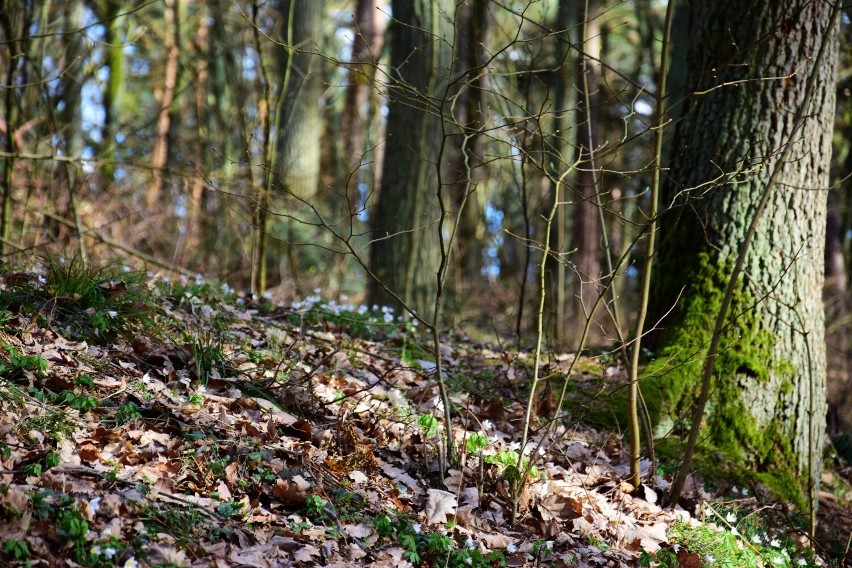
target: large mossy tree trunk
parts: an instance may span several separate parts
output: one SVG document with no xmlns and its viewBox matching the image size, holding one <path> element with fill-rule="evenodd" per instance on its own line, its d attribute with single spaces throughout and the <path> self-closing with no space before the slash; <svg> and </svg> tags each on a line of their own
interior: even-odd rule
<svg viewBox="0 0 852 568">
<path fill-rule="evenodd" d="M 827 31 L 832 7 L 826 1 L 792 0 L 769 2 L 731 0 L 703 0 L 692 4 L 688 70 L 689 97 L 684 104 L 671 150 L 672 163 L 664 193 L 661 251 L 654 277 L 654 300 L 658 316 L 675 307 L 662 321 L 654 361 L 647 369 L 642 387 L 660 434 L 686 432 L 715 320 L 726 285 L 757 204 L 774 169 L 781 168 L 744 263 L 715 365 L 713 390 L 704 420 L 703 447 L 739 473 L 747 472 L 780 495 L 804 505 L 809 473 L 818 481 L 825 417 L 825 354 L 822 291 L 828 173 L 831 145 L 837 47 L 835 30 Z M 816 88 L 801 124 L 794 119 L 804 100 L 807 81 L 816 64 Z M 830 41 L 822 60 L 814 61 L 823 41 Z M 783 164 L 777 160 L 786 144 L 793 145 Z"/>
<path fill-rule="evenodd" d="M 454 3 L 448 0 L 400 0 L 392 2 L 390 82 L 387 86 L 388 106 L 386 149 L 383 165 L 381 186 L 377 206 L 370 210 L 372 238 L 369 267 L 382 283 L 371 282 L 368 293 L 369 303 L 400 307 L 385 291 L 385 286 L 421 317 L 431 318 L 437 287 L 436 275 L 439 265 L 438 222 L 441 214 L 438 195 L 441 182 L 439 156 L 443 144 L 442 121 L 454 29 L 448 19 L 454 16 Z"/>
</svg>

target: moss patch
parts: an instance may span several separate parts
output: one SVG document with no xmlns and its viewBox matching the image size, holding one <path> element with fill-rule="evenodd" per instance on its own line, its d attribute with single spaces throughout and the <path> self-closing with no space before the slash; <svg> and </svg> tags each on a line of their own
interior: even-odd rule
<svg viewBox="0 0 852 568">
<path fill-rule="evenodd" d="M 701 441 L 700 453 L 719 453 L 736 468 L 752 472 L 781 497 L 800 503 L 804 502 L 802 484 L 795 482 L 796 459 L 788 436 L 783 434 L 774 416 L 759 416 L 759 405 L 748 406 L 742 393 L 792 388 L 792 367 L 789 362 L 775 360 L 772 350 L 774 339 L 772 333 L 763 329 L 751 297 L 741 289 L 735 293 L 715 364 L 713 389 L 705 414 L 706 432 Z M 731 266 L 720 264 L 706 252 L 698 255 L 697 267 L 683 296 L 677 324 L 663 335 L 657 358 L 646 367 L 641 378 L 642 389 L 657 436 L 672 434 L 684 437 L 691 426 L 693 407 L 700 389 L 704 362 Z M 772 382 L 781 383 L 773 387 Z"/>
</svg>

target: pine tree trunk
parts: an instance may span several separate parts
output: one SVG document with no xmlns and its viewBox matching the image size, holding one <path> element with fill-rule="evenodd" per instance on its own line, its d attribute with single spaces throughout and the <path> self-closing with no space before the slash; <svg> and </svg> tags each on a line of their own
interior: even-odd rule
<svg viewBox="0 0 852 568">
<path fill-rule="evenodd" d="M 823 1 L 743 2 L 736 0 L 706 0 L 692 3 L 688 87 L 693 94 L 685 103 L 670 154 L 673 160 L 662 202 L 669 207 L 663 218 L 660 260 L 655 270 L 654 299 L 658 316 L 675 306 L 675 310 L 663 321 L 654 361 L 647 370 L 642 389 L 661 432 L 682 430 L 692 408 L 703 359 L 723 292 L 757 204 L 774 168 L 782 168 L 748 253 L 715 365 L 713 393 L 706 415 L 705 448 L 722 452 L 731 468 L 804 506 L 809 474 L 818 482 L 825 414 L 825 354 L 822 291 L 826 207 L 837 51 L 836 33 L 827 34 L 831 5 Z M 814 64 L 818 70 L 816 89 L 802 126 L 798 131 L 793 117 L 803 102 L 807 80 Z M 785 164 L 776 160 L 785 144 L 794 144 Z M 824 59 L 814 62 L 822 41 L 830 41 Z"/>
</svg>

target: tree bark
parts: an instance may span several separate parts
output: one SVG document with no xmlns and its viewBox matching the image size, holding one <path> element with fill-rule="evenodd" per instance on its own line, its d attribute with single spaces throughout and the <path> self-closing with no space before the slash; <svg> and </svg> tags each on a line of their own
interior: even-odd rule
<svg viewBox="0 0 852 568">
<path fill-rule="evenodd" d="M 484 48 L 487 31 L 487 4 L 485 0 L 473 0 L 459 7 L 457 14 L 456 33 L 456 75 L 467 74 L 452 94 L 455 99 L 453 123 L 454 135 L 448 138 L 448 175 L 449 191 L 453 206 L 453 216 L 457 217 L 463 201 L 464 205 L 457 230 L 455 279 L 458 284 L 456 292 L 464 298 L 466 285 L 479 279 L 482 263 L 484 220 L 480 197 L 484 191 L 483 152 L 483 136 L 481 132 L 484 122 L 484 71 L 481 67 L 485 60 Z"/>
<path fill-rule="evenodd" d="M 782 496 L 805 506 L 809 479 L 818 484 L 825 416 L 825 368 L 824 313 L 822 301 L 824 236 L 837 52 L 836 30 L 827 31 L 831 9 L 828 2 L 799 0 L 743 3 L 736 0 L 704 0 L 692 4 L 687 84 L 692 96 L 685 102 L 670 153 L 673 159 L 662 202 L 669 207 L 662 220 L 660 260 L 654 275 L 655 312 L 660 316 L 674 306 L 657 344 L 657 360 L 648 367 L 643 391 L 660 433 L 682 430 L 692 404 L 713 325 L 730 273 L 757 205 L 775 168 L 780 172 L 745 259 L 743 274 L 735 294 L 714 372 L 713 397 L 705 415 L 705 449 L 722 452 L 735 473 L 760 482 Z M 793 119 L 803 102 L 807 80 L 816 64 L 817 85 L 802 125 Z M 823 41 L 831 42 L 822 61 L 813 62 Z M 782 147 L 793 144 L 786 163 L 777 163 Z"/>
<path fill-rule="evenodd" d="M 357 0 L 355 11 L 351 63 L 348 73 L 344 110 L 341 128 L 348 186 L 347 191 L 349 210 L 352 215 L 357 215 L 362 205 L 360 185 L 363 179 L 359 172 L 363 158 L 367 150 L 365 145 L 369 100 L 381 49 L 381 40 L 377 29 L 375 0 Z"/>
<path fill-rule="evenodd" d="M 286 89 L 281 118 L 277 118 L 279 128 L 277 145 L 278 159 L 276 171 L 281 181 L 288 190 L 303 198 L 309 198 L 315 194 L 319 186 L 320 174 L 321 143 L 324 124 L 320 103 L 322 92 L 322 82 L 316 74 L 317 63 L 314 55 L 321 41 L 320 32 L 325 3 L 321 0 L 281 0 L 279 10 L 282 19 L 281 38 L 297 51 L 291 57 L 282 49 L 279 54 L 279 75 L 282 79 L 282 88 Z M 289 61 L 290 69 L 286 69 Z"/>
<path fill-rule="evenodd" d="M 583 49 L 588 56 L 583 60 L 581 55 L 580 74 L 585 74 L 586 80 L 580 85 L 581 89 L 576 141 L 581 161 L 574 182 L 573 202 L 572 247 L 575 252 L 570 258 L 576 271 L 571 283 L 574 300 L 572 315 L 575 322 L 573 329 L 581 330 L 586 319 L 593 316 L 595 322 L 590 329 L 588 343 L 599 344 L 604 340 L 604 310 L 600 309 L 592 316 L 591 310 L 600 293 L 601 275 L 601 227 L 597 193 L 599 173 L 596 154 L 599 143 L 599 107 L 601 36 L 598 2 L 593 0 L 588 3 L 588 13 L 584 12 L 583 4 L 579 4 L 579 20 L 585 19 Z M 579 335 L 575 334 L 572 340 L 579 341 Z"/>
<path fill-rule="evenodd" d="M 169 133 L 171 122 L 171 110 L 174 99 L 178 81 L 180 46 L 180 15 L 179 10 L 180 0 L 165 0 L 164 21 L 166 55 L 163 85 L 160 89 L 159 105 L 154 142 L 151 157 L 152 178 L 149 184 L 146 196 L 146 203 L 149 212 L 155 212 L 159 209 L 163 183 L 165 178 L 164 170 L 167 164 L 169 145 Z"/>
<path fill-rule="evenodd" d="M 120 127 L 119 115 L 124 83 L 124 62 L 122 30 L 126 23 L 126 18 L 120 16 L 123 3 L 117 0 L 103 0 L 98 3 L 99 15 L 105 22 L 105 37 L 107 66 L 110 70 L 103 95 L 104 121 L 101 144 L 100 157 L 104 162 L 100 169 L 106 186 L 114 180 L 115 172 L 116 146 L 116 136 Z"/>
<path fill-rule="evenodd" d="M 441 114 L 449 64 L 449 46 L 452 30 L 446 19 L 454 14 L 454 4 L 448 0 L 394 0 L 392 4 L 393 21 L 391 25 L 391 82 L 388 86 L 389 107 L 386 146 L 379 199 L 375 210 L 370 211 L 372 240 L 369 266 L 382 283 L 371 282 L 368 293 L 370 303 L 393 306 L 398 310 L 402 306 L 383 291 L 385 286 L 422 317 L 430 316 L 434 307 L 439 259 L 437 228 L 440 212 L 437 194 L 439 189 L 439 153 L 443 143 Z"/>
</svg>

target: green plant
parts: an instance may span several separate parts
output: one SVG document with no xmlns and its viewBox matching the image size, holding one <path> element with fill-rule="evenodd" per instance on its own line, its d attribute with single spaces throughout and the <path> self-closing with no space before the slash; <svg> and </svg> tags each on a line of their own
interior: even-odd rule
<svg viewBox="0 0 852 568">
<path fill-rule="evenodd" d="M 393 519 L 387 515 L 381 515 L 373 519 L 373 525 L 379 537 L 393 541 L 404 550 L 403 555 L 411 564 L 431 566 L 448 566 L 453 568 L 505 566 L 505 558 L 501 552 L 492 552 L 486 555 L 482 554 L 471 537 L 464 538 L 459 534 L 454 535 L 450 532 L 443 531 L 439 532 L 432 531 L 424 532 L 421 525 L 410 521 L 409 517 L 401 515 Z"/>
<path fill-rule="evenodd" d="M 429 439 L 433 437 L 437 432 L 439 424 L 437 418 L 430 414 L 422 414 L 418 416 L 417 422 L 423 431 L 426 438 Z"/>
<path fill-rule="evenodd" d="M 57 442 L 70 435 L 76 430 L 77 426 L 71 418 L 61 408 L 48 408 L 38 414 L 24 419 L 18 427 L 18 431 L 25 439 L 33 429 L 44 433 Z"/>
<path fill-rule="evenodd" d="M 228 502 L 220 503 L 217 508 L 217 512 L 222 516 L 228 518 L 235 517 L 239 517 L 243 516 L 244 512 L 242 511 L 243 507 L 242 503 L 234 501 Z"/>
<path fill-rule="evenodd" d="M 9 540 L 3 543 L 2 549 L 4 553 L 8 555 L 16 562 L 28 562 L 30 557 L 30 552 L 26 540 L 22 539 L 18 539 L 14 540 Z"/>
<path fill-rule="evenodd" d="M 677 568 L 678 564 L 677 556 L 673 551 L 666 549 L 660 549 L 655 552 L 651 552 L 641 549 L 640 552 L 640 556 L 638 560 L 639 566 L 655 566 L 658 568 Z"/>
<path fill-rule="evenodd" d="M 140 518 L 144 524 L 148 533 L 153 534 L 161 533 L 171 535 L 178 543 L 183 544 L 200 540 L 206 532 L 204 520 L 198 510 L 194 506 L 187 507 L 164 504 L 158 506 L 145 505 L 141 511 Z"/>
<path fill-rule="evenodd" d="M 473 455 L 478 455 L 488 446 L 488 439 L 484 434 L 475 433 L 468 436 L 465 445 L 467 452 Z"/>
<path fill-rule="evenodd" d="M 507 478 L 512 477 L 518 470 L 518 464 L 520 457 L 518 452 L 514 450 L 502 450 L 494 454 L 486 455 L 484 459 L 486 463 L 498 465 L 504 473 Z M 531 466 L 529 475 L 532 477 L 539 477 L 539 472 L 536 466 Z M 521 468 L 525 468 L 529 466 L 529 458 L 524 458 L 521 464 Z"/>
<path fill-rule="evenodd" d="M 19 377 L 26 371 L 42 374 L 47 370 L 47 361 L 40 357 L 35 355 L 24 355 L 18 348 L 13 345 L 5 345 L 4 347 L 9 358 L 8 362 L 0 360 L 0 377 L 5 377 L 13 380 Z"/>
<path fill-rule="evenodd" d="M 39 463 L 33 463 L 23 466 L 22 470 L 26 476 L 31 477 L 39 477 L 42 472 L 42 465 Z"/>
<path fill-rule="evenodd" d="M 119 425 L 141 417 L 138 406 L 133 401 L 120 405 L 115 414 L 114 419 Z"/>
<path fill-rule="evenodd" d="M 107 341 L 117 335 L 126 335 L 140 325 L 149 323 L 147 306 L 148 296 L 147 288 L 142 284 L 144 277 L 141 273 L 125 272 L 114 267 L 92 267 L 77 257 L 69 259 L 46 257 L 43 261 L 44 274 L 40 277 L 16 279 L 0 292 L 0 308 L 30 314 L 44 323 L 74 338 L 102 342 Z"/>
<path fill-rule="evenodd" d="M 310 518 L 315 519 L 319 519 L 325 516 L 325 510 L 324 510 L 326 503 L 322 497 L 314 494 L 310 494 L 306 497 L 305 506 L 306 515 Z"/>
<path fill-rule="evenodd" d="M 94 409 L 99 406 L 98 400 L 92 396 L 84 395 L 77 395 L 71 391 L 66 390 L 60 393 L 57 397 L 57 403 L 67 405 L 82 412 L 86 412 Z"/>
<path fill-rule="evenodd" d="M 59 522 L 59 526 L 56 533 L 63 537 L 68 541 L 79 541 L 85 539 L 89 529 L 88 523 L 83 517 L 80 511 L 74 508 L 67 508 L 62 513 Z"/>
<path fill-rule="evenodd" d="M 94 387 L 94 382 L 92 378 L 88 375 L 84 375 L 77 376 L 74 380 L 74 384 L 79 387 L 90 388 Z"/>
<path fill-rule="evenodd" d="M 183 340 L 192 357 L 193 365 L 196 378 L 206 385 L 209 380 L 216 374 L 225 375 L 231 370 L 229 365 L 230 359 L 225 351 L 223 334 L 208 328 L 203 328 L 193 333 L 184 333 Z"/>
</svg>

